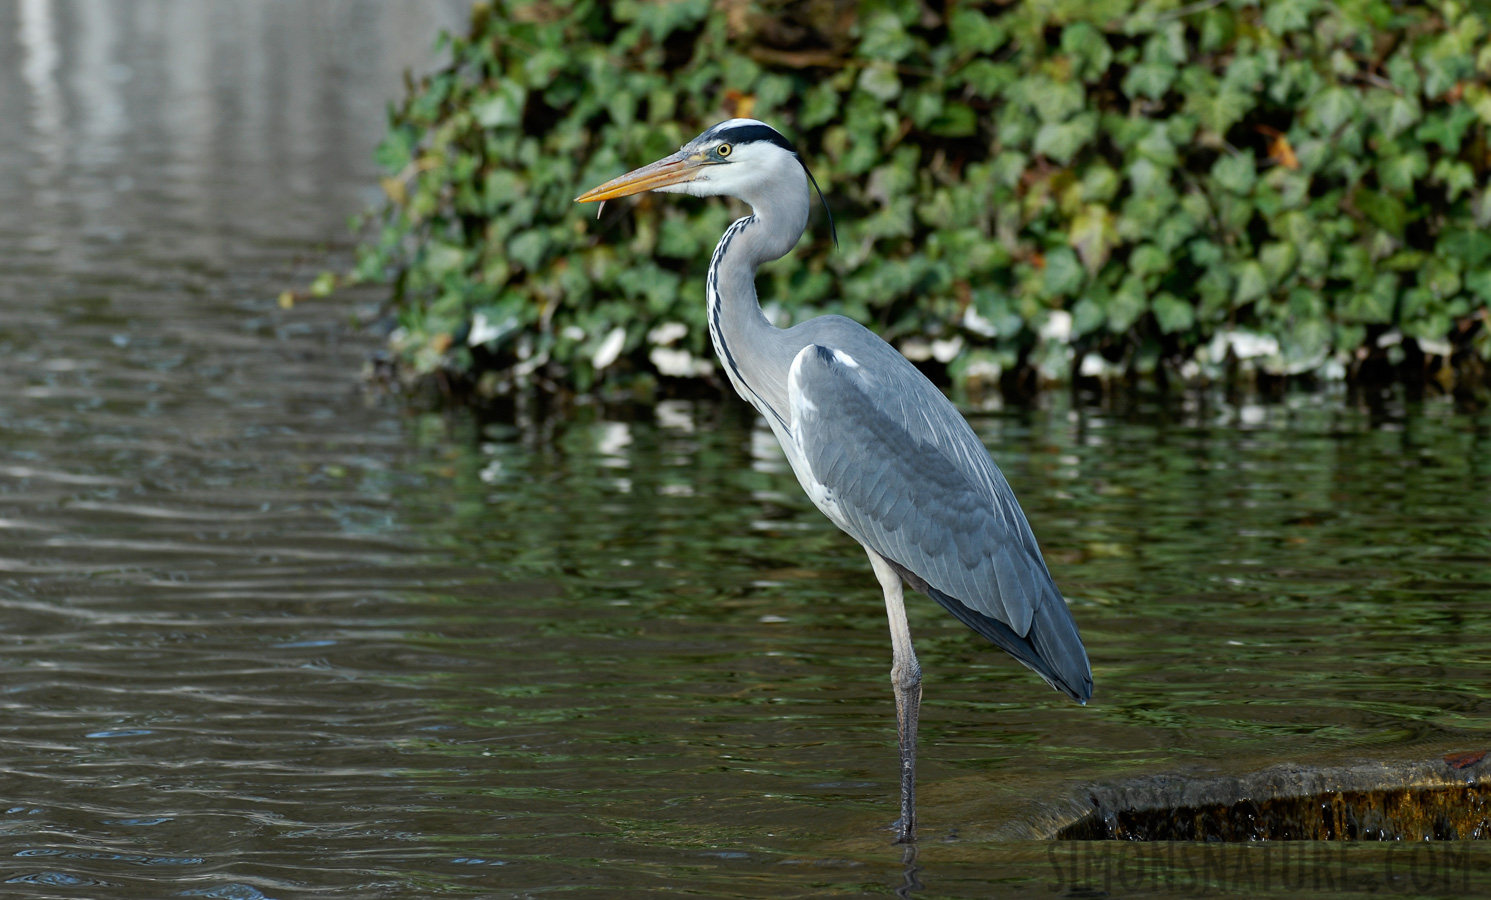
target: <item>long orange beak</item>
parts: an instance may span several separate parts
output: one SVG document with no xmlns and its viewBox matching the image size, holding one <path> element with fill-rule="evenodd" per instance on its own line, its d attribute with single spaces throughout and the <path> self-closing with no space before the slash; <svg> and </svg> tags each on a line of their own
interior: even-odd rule
<svg viewBox="0 0 1491 900">
<path fill-rule="evenodd" d="M 574 202 L 584 203 L 610 200 L 670 185 L 694 180 L 702 166 L 709 164 L 707 158 L 701 156 L 681 157 L 674 155 L 635 170 L 603 184 L 577 197 Z"/>
</svg>

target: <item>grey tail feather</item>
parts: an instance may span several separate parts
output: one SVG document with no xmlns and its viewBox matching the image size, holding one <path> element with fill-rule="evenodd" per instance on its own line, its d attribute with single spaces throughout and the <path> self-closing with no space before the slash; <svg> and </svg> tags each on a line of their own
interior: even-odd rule
<svg viewBox="0 0 1491 900">
<path fill-rule="evenodd" d="M 1021 637 L 1003 622 L 972 609 L 960 601 L 930 586 L 926 581 L 897 563 L 888 560 L 893 568 L 914 588 L 932 598 L 966 625 L 1034 671 L 1053 687 L 1084 706 L 1092 696 L 1093 685 L 1086 653 L 1066 605 L 1059 597 L 1037 606 L 1027 637 Z"/>
</svg>

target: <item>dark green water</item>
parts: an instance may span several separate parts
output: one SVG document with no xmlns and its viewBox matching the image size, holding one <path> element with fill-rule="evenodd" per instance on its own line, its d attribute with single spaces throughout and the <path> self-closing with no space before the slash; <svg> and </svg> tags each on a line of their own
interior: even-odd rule
<svg viewBox="0 0 1491 900">
<path fill-rule="evenodd" d="M 1154 773 L 1233 774 L 1277 763 L 1416 758 L 1491 744 L 1491 417 L 1434 397 L 1297 395 L 1272 403 L 1185 396 L 1105 404 L 1050 394 L 1036 407 L 969 411 L 1029 515 L 1085 634 L 1097 684 L 1092 706 L 1077 708 L 920 597 L 910 615 L 926 677 L 921 762 L 922 847 L 912 871 L 888 842 L 897 774 L 889 644 L 879 592 L 860 551 L 808 505 L 770 438 L 733 398 L 636 410 L 517 411 L 504 422 L 411 411 L 365 387 L 358 372 L 378 341 L 348 326 L 376 294 L 277 309 L 278 291 L 307 281 L 372 176 L 365 161 L 400 65 L 421 59 L 432 14 L 421 4 L 25 3 L 0 10 L 0 264 L 0 884 L 16 897 L 823 897 L 889 895 L 910 881 L 918 898 L 1162 893 L 1453 896 L 1491 890 L 1491 855 L 1481 846 L 1117 847 L 1024 841 L 1019 828 L 1097 781 Z"/>
</svg>

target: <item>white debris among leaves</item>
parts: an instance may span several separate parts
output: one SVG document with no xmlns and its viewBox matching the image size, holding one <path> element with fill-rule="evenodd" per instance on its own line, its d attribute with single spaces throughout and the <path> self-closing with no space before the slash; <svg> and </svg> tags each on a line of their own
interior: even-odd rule
<svg viewBox="0 0 1491 900">
<path fill-rule="evenodd" d="M 704 377 L 712 374 L 713 366 L 708 360 L 698 359 L 686 350 L 663 347 L 654 347 L 649 353 L 649 359 L 660 374 L 671 377 Z"/>
<path fill-rule="evenodd" d="M 1052 310 L 1039 328 L 1039 335 L 1042 341 L 1053 342 L 1066 343 L 1070 340 L 1073 322 L 1072 315 L 1064 310 Z"/>
<path fill-rule="evenodd" d="M 962 336 L 955 336 L 951 338 L 933 341 L 930 346 L 930 355 L 940 363 L 946 364 L 952 361 L 962 349 L 963 341 Z"/>
<path fill-rule="evenodd" d="M 473 318 L 467 340 L 468 345 L 472 347 L 478 347 L 500 338 L 516 329 L 519 324 L 515 317 L 508 317 L 499 323 L 493 323 L 483 312 L 477 312 Z"/>
<path fill-rule="evenodd" d="M 1281 350 L 1277 339 L 1271 336 L 1243 330 L 1227 330 L 1216 333 L 1209 348 L 1211 359 L 1219 362 L 1225 359 L 1229 349 L 1236 358 L 1243 361 L 1263 357 L 1277 356 Z"/>
<path fill-rule="evenodd" d="M 1123 373 L 1123 368 L 1120 364 L 1111 362 L 1098 353 L 1088 353 L 1083 358 L 1079 370 L 1080 377 L 1107 379 L 1115 377 Z"/>
<path fill-rule="evenodd" d="M 986 337 L 996 337 L 999 332 L 992 321 L 980 315 L 971 304 L 964 312 L 962 323 L 964 328 L 976 334 Z"/>
<path fill-rule="evenodd" d="M 898 348 L 904 357 L 913 362 L 923 362 L 931 358 L 932 354 L 931 344 L 920 338 L 908 338 L 900 343 Z"/>
<path fill-rule="evenodd" d="M 669 345 L 688 334 L 688 328 L 684 323 L 670 321 L 662 323 L 650 330 L 647 335 L 647 339 L 650 344 L 662 346 Z"/>
<path fill-rule="evenodd" d="M 625 342 L 626 332 L 624 327 L 617 325 L 603 340 L 592 357 L 592 364 L 597 371 L 605 369 L 615 362 L 619 357 Z"/>
</svg>

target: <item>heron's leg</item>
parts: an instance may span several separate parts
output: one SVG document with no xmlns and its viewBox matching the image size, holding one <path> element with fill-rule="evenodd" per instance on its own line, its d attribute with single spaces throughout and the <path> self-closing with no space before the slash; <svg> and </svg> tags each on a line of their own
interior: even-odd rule
<svg viewBox="0 0 1491 900">
<path fill-rule="evenodd" d="M 867 551 L 877 577 L 884 591 L 893 649 L 893 662 L 891 677 L 897 705 L 901 771 L 901 813 L 897 843 L 907 843 L 915 841 L 915 773 L 917 734 L 921 696 L 921 670 L 915 655 L 905 612 L 902 579 L 880 555 L 873 551 Z"/>
</svg>

